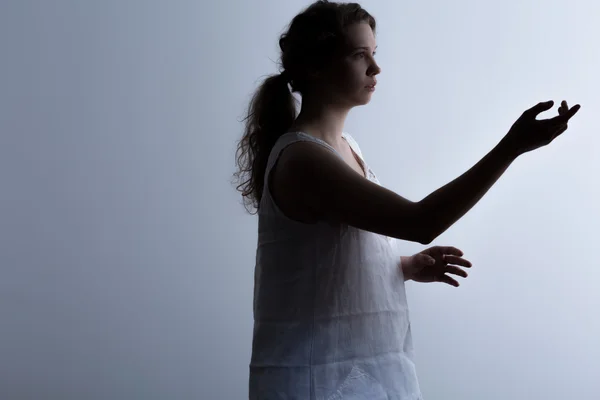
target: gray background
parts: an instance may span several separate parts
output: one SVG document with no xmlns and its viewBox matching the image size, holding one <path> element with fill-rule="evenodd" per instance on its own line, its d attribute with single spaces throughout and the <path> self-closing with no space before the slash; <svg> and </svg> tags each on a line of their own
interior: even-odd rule
<svg viewBox="0 0 600 400">
<path fill-rule="evenodd" d="M 0 399 L 240 399 L 246 396 L 252 325 L 252 279 L 256 241 L 256 217 L 245 214 L 230 179 L 234 169 L 234 145 L 241 134 L 244 109 L 260 78 L 276 71 L 277 36 L 308 1 L 63 1 L 3 0 L 0 11 Z M 414 202 L 463 173 L 495 145 L 522 111 L 540 101 L 565 99 L 583 106 L 568 131 L 550 146 L 520 158 L 471 212 L 432 243 L 460 247 L 475 266 L 458 290 L 441 284 L 407 283 L 421 385 L 427 400 L 597 399 L 600 394 L 598 227 L 599 218 L 597 114 L 600 60 L 597 43 L 600 3 L 589 1 L 468 1 L 398 2 L 370 0 L 362 3 L 378 20 L 378 60 L 383 70 L 371 104 L 353 111 L 345 127 L 360 143 L 365 157 L 384 184 Z M 402 242 L 406 256 L 424 249 L 420 244 Z"/>
</svg>

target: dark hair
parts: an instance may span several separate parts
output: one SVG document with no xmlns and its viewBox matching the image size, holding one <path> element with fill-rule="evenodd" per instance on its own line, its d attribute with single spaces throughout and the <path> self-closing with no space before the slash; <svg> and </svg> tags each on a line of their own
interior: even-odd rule
<svg viewBox="0 0 600 400">
<path fill-rule="evenodd" d="M 277 139 L 291 127 L 296 117 L 296 104 L 292 92 L 304 93 L 309 86 L 311 74 L 321 69 L 346 49 L 346 39 L 345 30 L 349 25 L 360 22 L 367 22 L 375 33 L 375 19 L 357 3 L 339 3 L 327 1 L 316 1 L 291 20 L 287 31 L 280 36 L 279 45 L 281 52 L 281 73 L 267 77 L 256 90 L 249 104 L 245 124 L 244 134 L 238 144 L 236 154 L 238 170 L 234 175 L 238 182 L 237 190 L 241 192 L 247 210 L 252 213 L 252 208 L 258 211 L 264 185 L 265 172 L 269 155 Z"/>
</svg>

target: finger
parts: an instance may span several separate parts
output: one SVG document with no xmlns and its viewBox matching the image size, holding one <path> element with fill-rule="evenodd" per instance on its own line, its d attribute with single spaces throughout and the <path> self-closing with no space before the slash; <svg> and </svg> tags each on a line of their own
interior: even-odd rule
<svg viewBox="0 0 600 400">
<path fill-rule="evenodd" d="M 454 279 L 446 275 L 442 275 L 439 280 L 439 282 L 445 283 L 455 287 L 459 287 L 460 286 L 458 282 Z"/>
<path fill-rule="evenodd" d="M 569 108 L 567 103 L 566 100 L 563 100 L 561 103 L 561 107 L 566 110 L 570 109 Z"/>
<path fill-rule="evenodd" d="M 455 256 L 447 255 L 446 254 L 445 259 L 448 263 L 459 265 L 464 267 L 471 268 L 473 264 L 469 261 L 463 258 Z"/>
<path fill-rule="evenodd" d="M 570 109 L 569 110 L 567 114 L 569 114 L 569 119 L 577 113 L 581 107 L 579 104 L 577 104 Z"/>
<path fill-rule="evenodd" d="M 450 266 L 446 267 L 446 272 L 444 273 L 448 273 L 466 278 L 468 277 L 468 273 L 460 268 L 455 266 Z"/>
<path fill-rule="evenodd" d="M 541 102 L 539 103 L 527 110 L 525 113 L 533 117 L 535 117 L 539 114 L 550 109 L 554 105 L 554 101 L 550 100 L 551 101 Z"/>
<path fill-rule="evenodd" d="M 567 123 L 571 117 L 575 115 L 579 109 L 580 107 L 577 105 L 560 115 L 554 117 L 550 119 L 544 120 L 540 121 L 557 127 Z"/>
<path fill-rule="evenodd" d="M 580 104 L 578 104 L 567 110 L 563 113 L 558 116 L 555 117 L 548 120 L 552 123 L 556 124 L 560 124 L 565 123 L 577 113 L 580 108 Z"/>
<path fill-rule="evenodd" d="M 451 255 L 462 256 L 464 253 L 459 249 L 455 247 L 451 246 L 442 246 L 441 249 L 444 255 Z"/>
<path fill-rule="evenodd" d="M 567 121 L 569 119 L 577 113 L 580 108 L 580 105 L 578 104 L 569 109 L 568 108 L 565 114 Z"/>
</svg>

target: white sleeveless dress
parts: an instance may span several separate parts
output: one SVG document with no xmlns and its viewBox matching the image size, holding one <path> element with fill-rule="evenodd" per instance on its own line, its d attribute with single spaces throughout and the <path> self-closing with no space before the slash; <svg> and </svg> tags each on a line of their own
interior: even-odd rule
<svg viewBox="0 0 600 400">
<path fill-rule="evenodd" d="M 268 183 L 268 176 L 280 154 L 288 145 L 301 141 L 310 141 L 325 147 L 340 157 L 339 153 L 324 141 L 301 132 L 289 132 L 279 138 L 270 155 L 265 175 L 264 191 L 258 214 L 259 222 L 254 289 L 254 326 L 248 396 L 253 400 L 417 400 L 422 398 L 415 369 L 409 317 L 403 277 L 395 239 L 345 225 L 334 225 L 323 222 L 312 224 L 299 223 L 286 217 L 273 201 Z M 364 161 L 358 145 L 348 133 L 344 138 L 359 158 L 369 180 L 379 184 L 376 177 Z"/>
</svg>

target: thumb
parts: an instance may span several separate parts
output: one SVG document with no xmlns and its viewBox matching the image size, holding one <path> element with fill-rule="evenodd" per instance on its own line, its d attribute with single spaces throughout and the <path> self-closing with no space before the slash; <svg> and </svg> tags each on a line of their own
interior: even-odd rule
<svg viewBox="0 0 600 400">
<path fill-rule="evenodd" d="M 554 101 L 550 100 L 551 101 L 541 102 L 537 104 L 525 112 L 530 116 L 535 117 L 539 114 L 552 108 Z"/>
</svg>

